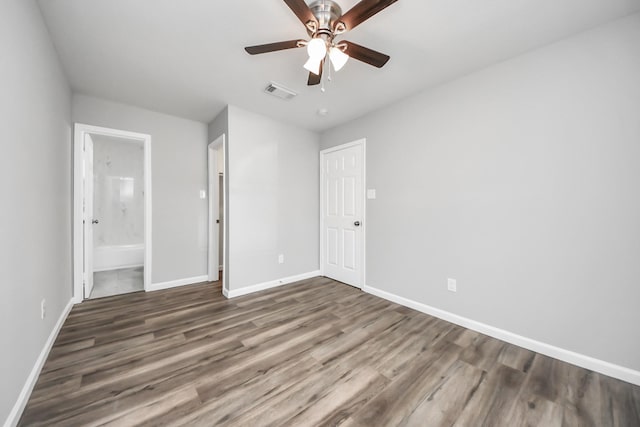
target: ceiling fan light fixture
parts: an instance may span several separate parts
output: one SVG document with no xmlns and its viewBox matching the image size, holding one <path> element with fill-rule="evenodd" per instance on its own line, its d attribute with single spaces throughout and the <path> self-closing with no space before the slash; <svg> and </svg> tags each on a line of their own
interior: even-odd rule
<svg viewBox="0 0 640 427">
<path fill-rule="evenodd" d="M 327 53 L 327 49 L 326 42 L 321 38 L 313 38 L 308 42 L 307 47 L 307 51 L 310 59 L 314 59 L 315 61 L 319 61 L 325 58 Z"/>
<path fill-rule="evenodd" d="M 327 81 L 331 80 L 330 74 L 332 66 L 335 71 L 342 69 L 350 57 L 380 69 L 390 60 L 389 56 L 349 41 L 343 40 L 336 44 L 335 37 L 351 30 L 399 0 L 353 0 L 355 4 L 346 13 L 342 13 L 342 9 L 336 0 L 283 0 L 304 26 L 310 39 L 309 41 L 298 39 L 245 47 L 245 51 L 251 55 L 261 54 L 289 49 L 307 47 L 308 59 L 304 66 L 308 72 L 307 86 L 314 86 L 323 82 L 322 74 L 327 71 Z M 327 55 L 330 63 L 326 69 Z M 324 86 L 320 89 L 324 91 Z"/>
<path fill-rule="evenodd" d="M 304 68 L 316 75 L 320 75 L 320 67 L 322 60 L 323 59 L 317 59 L 310 57 L 304 65 Z"/>
<path fill-rule="evenodd" d="M 330 59 L 336 72 L 341 70 L 347 62 L 349 58 L 349 56 L 343 52 L 340 48 L 334 46 L 330 48 L 329 55 Z"/>
</svg>

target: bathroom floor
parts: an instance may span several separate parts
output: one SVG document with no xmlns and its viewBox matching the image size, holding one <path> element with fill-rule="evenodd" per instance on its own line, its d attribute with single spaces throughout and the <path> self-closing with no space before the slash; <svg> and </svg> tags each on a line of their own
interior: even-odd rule
<svg viewBox="0 0 640 427">
<path fill-rule="evenodd" d="M 143 279 L 143 267 L 137 267 L 135 268 L 130 268 L 106 271 L 98 272 L 94 272 L 94 285 L 89 299 L 93 299 L 98 298 L 140 291 L 144 290 Z"/>
</svg>

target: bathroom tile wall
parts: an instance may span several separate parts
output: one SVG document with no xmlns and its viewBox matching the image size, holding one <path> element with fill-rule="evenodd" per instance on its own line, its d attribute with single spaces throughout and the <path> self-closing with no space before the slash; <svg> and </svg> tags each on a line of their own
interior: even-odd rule
<svg viewBox="0 0 640 427">
<path fill-rule="evenodd" d="M 94 143 L 94 218 L 100 222 L 94 225 L 94 247 L 139 244 L 144 242 L 144 187 L 143 183 L 144 169 L 144 157 L 143 144 L 98 136 L 92 136 Z"/>
</svg>

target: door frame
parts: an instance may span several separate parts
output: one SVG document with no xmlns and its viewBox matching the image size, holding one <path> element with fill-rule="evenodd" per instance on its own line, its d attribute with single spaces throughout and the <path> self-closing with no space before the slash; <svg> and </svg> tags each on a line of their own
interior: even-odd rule
<svg viewBox="0 0 640 427">
<path fill-rule="evenodd" d="M 81 303 L 84 299 L 84 252 L 83 248 L 84 242 L 84 222 L 83 201 L 85 189 L 84 182 L 84 142 L 86 134 L 121 138 L 143 143 L 144 157 L 144 272 L 144 291 L 149 291 L 151 283 L 152 261 L 152 201 L 151 192 L 152 188 L 151 175 L 151 135 L 85 124 L 74 123 L 73 169 L 73 248 L 73 303 Z"/>
<path fill-rule="evenodd" d="M 207 260 L 208 280 L 213 281 L 219 269 L 219 248 L 220 234 L 222 234 L 223 280 L 223 292 L 228 292 L 227 240 L 228 218 L 227 171 L 228 173 L 227 158 L 227 146 L 226 135 L 224 133 L 208 144 L 208 193 L 209 197 L 208 210 L 208 241 Z M 219 201 L 219 182 L 218 155 L 217 150 L 222 146 L 223 162 L 224 167 L 223 176 L 223 205 L 224 213 L 222 229 L 215 227 L 215 222 L 219 215 L 219 210 L 214 209 L 214 197 Z M 217 255 L 215 261 L 212 256 L 213 252 Z"/>
<path fill-rule="evenodd" d="M 362 138 L 351 142 L 331 147 L 320 151 L 319 161 L 320 165 L 320 234 L 319 238 L 320 242 L 320 274 L 324 277 L 325 253 L 324 220 L 325 194 L 324 183 L 325 170 L 323 166 L 325 155 L 333 152 L 338 151 L 356 146 L 362 146 L 363 153 L 362 164 L 362 220 L 361 229 L 362 233 L 361 264 L 362 268 L 360 274 L 360 289 L 364 289 L 366 282 L 366 229 L 367 225 L 366 210 L 366 175 L 366 138 Z"/>
<path fill-rule="evenodd" d="M 88 271 L 95 271 L 93 251 L 86 250 L 86 248 L 94 248 L 94 242 L 93 221 L 89 222 L 87 220 L 95 218 L 94 207 L 94 203 L 89 203 L 83 202 L 84 212 L 83 223 L 83 298 L 90 296 L 94 285 L 93 274 L 87 274 Z M 83 141 L 83 181 L 84 187 L 83 196 L 83 200 L 87 200 L 89 194 L 93 199 L 94 189 L 94 184 L 93 179 L 87 179 L 84 177 L 94 177 L 94 142 L 91 134 L 85 134 Z"/>
</svg>

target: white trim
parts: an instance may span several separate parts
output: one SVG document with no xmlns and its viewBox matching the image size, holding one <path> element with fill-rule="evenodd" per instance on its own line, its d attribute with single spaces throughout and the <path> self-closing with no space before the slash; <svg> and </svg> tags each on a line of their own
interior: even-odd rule
<svg viewBox="0 0 640 427">
<path fill-rule="evenodd" d="M 214 211 L 214 205 L 220 197 L 219 190 L 219 183 L 218 154 L 217 150 L 221 145 L 224 151 L 225 134 L 222 134 L 208 145 L 207 155 L 208 161 L 208 241 L 207 262 L 208 280 L 213 281 L 218 280 L 219 270 L 215 268 L 219 263 L 220 226 L 216 227 L 216 219 L 220 214 Z"/>
<path fill-rule="evenodd" d="M 363 144 L 366 144 L 366 138 L 361 138 L 359 139 L 351 142 L 338 145 L 324 149 L 320 151 L 321 154 L 325 154 L 330 153 L 335 151 L 339 151 L 344 149 L 349 148 Z"/>
<path fill-rule="evenodd" d="M 21 391 L 17 400 L 7 418 L 4 424 L 5 427 L 12 427 L 17 425 L 32 392 L 44 364 L 54 343 L 56 338 L 74 304 L 73 298 L 69 300 L 50 334 L 33 367 Z"/>
<path fill-rule="evenodd" d="M 545 355 L 587 369 L 640 386 L 640 371 L 638 371 L 578 353 L 529 338 L 467 318 L 421 303 L 366 285 L 363 290 L 368 293 L 393 302 L 456 324 L 498 339 Z"/>
<path fill-rule="evenodd" d="M 73 184 L 73 300 L 77 304 L 83 301 L 83 211 L 82 202 L 84 190 L 82 180 L 83 154 L 83 143 L 85 134 L 108 136 L 132 140 L 142 142 L 144 146 L 144 192 L 145 196 L 144 221 L 144 289 L 149 291 L 151 284 L 152 260 L 152 200 L 151 155 L 151 135 L 77 123 L 74 126 L 74 154 L 73 163 L 74 167 Z"/>
<path fill-rule="evenodd" d="M 208 280 L 208 275 L 202 275 L 198 276 L 170 281 L 164 282 L 154 283 L 150 285 L 147 291 L 154 291 L 166 289 L 188 285 L 205 282 L 209 281 Z"/>
<path fill-rule="evenodd" d="M 227 290 L 223 288 L 223 295 L 228 298 L 232 298 L 273 288 L 299 281 L 319 276 L 321 271 L 317 270 L 297 275 L 291 276 L 262 283 L 233 290 Z"/>
<path fill-rule="evenodd" d="M 219 191 L 216 190 L 213 180 L 213 176 L 217 176 L 218 166 L 217 167 L 218 155 L 216 148 L 217 142 L 220 138 L 208 145 L 208 148 L 208 211 L 208 241 L 207 262 L 208 280 L 213 281 L 218 280 L 219 272 L 215 270 L 214 265 L 219 263 L 219 225 L 216 230 L 216 223 L 214 219 L 217 215 L 214 214 L 214 205 L 216 196 L 219 201 Z"/>
<path fill-rule="evenodd" d="M 320 275 L 324 275 L 324 218 L 323 214 L 324 210 L 324 190 L 323 183 L 324 179 L 323 156 L 326 154 L 360 145 L 362 146 L 363 153 L 362 164 L 362 199 L 362 253 L 361 257 L 362 269 L 360 276 L 360 289 L 364 290 L 366 282 L 366 238 L 367 216 L 366 218 L 367 202 L 366 193 L 367 189 L 366 182 L 367 178 L 366 167 L 367 162 L 366 149 L 366 138 L 362 138 L 351 142 L 331 147 L 320 151 L 319 155 L 320 169 L 320 187 L 319 191 L 320 197 L 320 232 L 319 236 L 320 244 Z"/>
<path fill-rule="evenodd" d="M 143 283 L 145 291 L 148 291 L 151 285 L 152 273 L 152 213 L 152 175 L 151 170 L 152 166 L 151 147 L 151 135 L 145 135 L 144 148 L 144 189 L 145 193 L 144 208 L 144 228 L 145 226 L 144 237 L 145 244 L 144 253 L 144 262 Z"/>
</svg>

